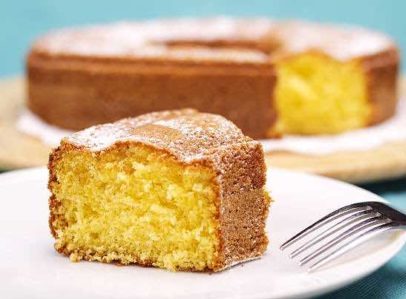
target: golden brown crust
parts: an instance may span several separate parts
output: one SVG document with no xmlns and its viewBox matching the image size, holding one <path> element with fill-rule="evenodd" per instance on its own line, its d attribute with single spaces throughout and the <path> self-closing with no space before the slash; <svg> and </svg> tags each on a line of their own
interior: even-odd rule
<svg viewBox="0 0 406 299">
<path fill-rule="evenodd" d="M 147 114 L 134 119 L 125 119 L 116 123 L 97 126 L 77 133 L 62 140 L 61 145 L 51 153 L 48 166 L 49 170 L 49 180 L 48 187 L 52 193 L 52 184 L 58 180 L 54 169 L 65 151 L 90 151 L 96 156 L 101 155 L 118 147 L 128 147 L 137 144 L 148 147 L 161 152 L 172 159 L 184 165 L 199 165 L 212 169 L 215 174 L 214 184 L 217 189 L 217 215 L 219 223 L 218 234 L 220 243 L 217 260 L 212 268 L 205 270 L 210 271 L 218 271 L 237 263 L 261 256 L 266 249 L 268 241 L 265 231 L 265 224 L 269 206 L 269 200 L 264 190 L 266 169 L 262 147 L 259 142 L 243 135 L 237 127 L 222 117 L 209 114 L 199 113 L 193 110 L 180 110 Z M 50 215 L 49 221 L 52 235 L 57 239 L 57 234 L 54 225 L 56 219 L 60 223 L 64 223 L 64 217 L 56 213 L 59 202 L 53 193 L 49 199 Z M 71 253 L 67 248 L 63 247 L 56 250 L 61 253 L 67 255 Z M 140 262 L 134 257 L 138 264 L 151 267 L 153 263 Z M 84 253 L 84 259 L 93 260 L 89 253 Z M 180 270 L 197 271 L 193 269 L 178 269 Z"/>
<path fill-rule="evenodd" d="M 221 195 L 222 201 L 220 218 L 221 228 L 221 235 L 224 248 L 223 252 L 224 264 L 229 265 L 242 260 L 250 259 L 261 256 L 265 252 L 268 242 L 268 238 L 264 232 L 266 219 L 268 213 L 269 201 L 263 191 L 266 170 L 262 148 L 259 144 L 240 144 L 233 145 L 223 150 L 221 157 L 223 171 L 221 189 Z"/>
<path fill-rule="evenodd" d="M 368 98 L 372 106 L 372 113 L 369 124 L 371 125 L 379 123 L 388 119 L 393 116 L 396 110 L 398 99 L 398 87 L 397 89 L 399 74 L 399 62 L 400 60 L 398 48 L 393 48 L 389 50 L 374 56 L 366 57 L 361 60 L 366 73 Z"/>
<path fill-rule="evenodd" d="M 398 73 L 399 57 L 395 44 L 384 35 L 359 28 L 348 29 L 327 25 L 298 22 L 274 22 L 262 19 L 250 20 L 197 20 L 190 23 L 190 32 L 179 32 L 181 21 L 165 21 L 157 27 L 140 23 L 121 24 L 52 34 L 37 41 L 29 53 L 27 61 L 28 85 L 28 107 L 47 122 L 60 127 L 77 130 L 96 124 L 110 122 L 126 117 L 132 117 L 153 111 L 190 107 L 205 112 L 220 114 L 235 122 L 246 134 L 254 138 L 268 138 L 277 115 L 273 106 L 273 93 L 277 78 L 274 71 L 274 62 L 280 57 L 316 50 L 339 60 L 361 60 L 366 72 L 369 99 L 372 104 L 371 124 L 380 123 L 394 114 L 397 101 L 396 92 Z M 142 29 L 149 33 L 144 35 L 140 34 L 141 42 L 147 43 L 140 48 L 137 42 L 117 40 L 118 46 L 110 49 L 111 43 L 104 42 L 104 31 L 132 30 L 138 33 Z M 156 36 L 155 28 L 164 29 L 164 36 Z M 75 39 L 80 46 L 75 47 Z"/>
<path fill-rule="evenodd" d="M 272 68 L 265 64 L 258 65 L 247 63 L 234 65 L 230 63 L 220 62 L 207 63 L 181 62 L 119 62 L 100 59 L 86 61 L 64 60 L 49 56 L 32 53 L 28 59 L 28 105 L 31 110 L 49 123 L 57 126 L 76 130 L 100 123 L 111 122 L 126 117 L 136 116 L 153 111 L 190 107 L 206 112 L 220 114 L 233 121 L 251 137 L 263 137 L 275 121 L 275 113 L 272 108 L 272 87 L 275 83 L 275 76 Z"/>
</svg>

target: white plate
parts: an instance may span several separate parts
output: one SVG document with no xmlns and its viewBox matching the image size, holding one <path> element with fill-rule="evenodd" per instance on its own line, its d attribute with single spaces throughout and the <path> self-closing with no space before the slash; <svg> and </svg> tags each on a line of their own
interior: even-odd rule
<svg viewBox="0 0 406 299">
<path fill-rule="evenodd" d="M 262 259 L 240 265 L 218 274 L 196 273 L 174 273 L 158 269 L 133 266 L 120 267 L 113 265 L 86 262 L 74 263 L 54 251 L 48 225 L 48 207 L 47 174 L 45 169 L 31 169 L 0 175 L 0 197 L 1 201 L 0 218 L 0 298 L 183 298 L 187 297 L 200 298 L 286 298 L 312 296 L 324 293 L 346 285 L 376 270 L 397 253 L 406 241 L 406 235 L 400 232 L 387 234 L 376 239 L 341 260 L 333 266 L 321 271 L 309 274 L 279 251 L 278 246 L 291 235 L 328 212 L 351 202 L 375 200 L 381 200 L 378 196 L 350 185 L 324 178 L 275 169 L 269 170 L 268 185 L 275 201 L 271 208 L 268 226 L 271 243 L 267 252 Z"/>
</svg>

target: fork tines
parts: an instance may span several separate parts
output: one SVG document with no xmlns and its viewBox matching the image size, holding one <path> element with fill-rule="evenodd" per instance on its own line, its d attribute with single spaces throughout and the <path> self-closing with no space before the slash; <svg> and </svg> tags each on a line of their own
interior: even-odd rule
<svg viewBox="0 0 406 299">
<path fill-rule="evenodd" d="M 299 263 L 302 266 L 307 265 L 309 271 L 315 270 L 325 265 L 334 259 L 379 233 L 392 227 L 391 223 L 391 219 L 381 213 L 375 208 L 376 202 L 362 202 L 343 207 L 329 214 L 303 230 L 281 245 L 281 250 L 285 250 L 298 242 L 296 248 L 289 254 L 290 258 L 300 258 Z"/>
</svg>

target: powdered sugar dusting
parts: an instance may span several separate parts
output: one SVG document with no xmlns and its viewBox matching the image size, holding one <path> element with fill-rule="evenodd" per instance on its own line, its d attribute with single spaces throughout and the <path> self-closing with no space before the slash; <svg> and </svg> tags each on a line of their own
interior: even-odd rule
<svg viewBox="0 0 406 299">
<path fill-rule="evenodd" d="M 208 19 L 193 19 L 157 20 L 142 22 L 122 22 L 113 24 L 55 31 L 39 39 L 34 46 L 34 50 L 55 54 L 102 57 L 167 58 L 178 60 L 220 60 L 246 62 L 267 62 L 267 55 L 257 50 L 227 49 L 204 47 L 185 47 L 181 49 L 166 46 L 172 41 L 187 41 L 198 42 L 203 46 L 205 42 L 216 41 L 249 41 L 257 43 L 271 44 L 277 46 L 273 54 L 284 54 L 305 52 L 311 50 L 319 50 L 339 60 L 345 60 L 366 55 L 372 55 L 394 47 L 394 43 L 385 35 L 365 29 L 352 27 L 343 27 L 305 22 L 287 21 L 273 21 L 261 18 L 253 19 L 235 19 L 223 17 Z"/>
<path fill-rule="evenodd" d="M 212 48 L 204 47 L 185 47 L 173 48 L 165 46 L 151 45 L 141 48 L 139 48 L 128 54 L 131 55 L 135 55 L 140 58 L 170 59 L 180 60 L 207 61 L 222 61 L 245 62 L 263 63 L 268 61 L 267 55 L 261 52 L 253 50 L 219 49 L 213 50 Z"/>
<path fill-rule="evenodd" d="M 188 109 L 182 110 L 166 111 L 147 114 L 134 118 L 124 119 L 114 123 L 95 126 L 73 134 L 63 139 L 63 141 L 85 148 L 95 152 L 105 150 L 117 143 L 129 141 L 134 142 L 138 142 L 151 145 L 155 147 L 167 150 L 183 160 L 188 162 L 201 159 L 201 157 L 221 147 L 228 146 L 236 143 L 255 142 L 247 137 L 232 123 L 221 116 L 204 113 L 199 113 L 194 110 Z"/>
<path fill-rule="evenodd" d="M 389 38 L 382 34 L 361 28 L 344 26 L 340 27 L 326 24 L 318 24 L 306 22 L 292 21 L 285 21 L 274 25 L 271 35 L 280 41 L 281 47 L 278 52 L 293 53 L 300 53 L 312 50 L 317 50 L 329 55 L 339 60 L 346 60 L 366 55 L 371 55 L 379 53 L 384 50 L 394 47 L 394 43 Z"/>
<path fill-rule="evenodd" d="M 254 35 L 248 35 L 245 29 L 237 25 L 235 20 L 224 18 L 216 18 L 218 19 L 202 20 L 186 19 L 166 21 L 149 21 L 141 23 L 122 22 L 108 25 L 93 26 L 75 29 L 68 29 L 52 32 L 38 40 L 34 45 L 34 50 L 43 51 L 53 54 L 105 57 L 120 56 L 142 58 L 170 58 L 178 60 L 218 60 L 248 62 L 267 62 L 267 56 L 259 51 L 246 49 L 215 49 L 208 47 L 165 47 L 165 42 L 173 40 L 202 40 L 206 41 L 219 39 L 236 38 L 242 34 L 248 39 L 252 39 Z M 260 27 L 264 27 L 263 21 L 258 20 L 253 23 L 261 33 Z"/>
</svg>

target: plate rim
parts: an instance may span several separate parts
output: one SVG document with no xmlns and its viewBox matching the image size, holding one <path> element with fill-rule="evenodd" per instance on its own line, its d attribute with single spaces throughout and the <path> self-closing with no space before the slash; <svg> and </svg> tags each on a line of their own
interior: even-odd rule
<svg viewBox="0 0 406 299">
<path fill-rule="evenodd" d="M 396 231 L 390 241 L 383 247 L 386 249 L 391 248 L 390 252 L 385 253 L 385 257 L 379 262 L 364 270 L 364 268 L 352 275 L 346 277 L 337 282 L 329 282 L 329 284 L 304 292 L 292 294 L 280 297 L 272 297 L 275 298 L 304 298 L 326 294 L 340 289 L 353 284 L 373 273 L 382 267 L 398 254 L 406 243 L 406 232 Z M 11 184 L 32 179 L 38 179 L 39 175 L 42 175 L 47 172 L 47 167 L 33 167 L 31 168 L 19 169 L 2 173 L 0 173 L 0 187 Z M 322 180 L 323 181 L 328 181 L 347 187 L 354 188 L 371 195 L 373 200 L 389 203 L 387 200 L 372 192 L 355 185 L 334 179 L 310 173 L 305 173 L 284 169 L 273 167 L 267 167 L 267 177 L 269 172 L 270 171 L 275 171 L 286 175 L 303 176 L 307 176 Z M 242 295 L 237 298 L 255 298 L 259 299 L 264 298 L 269 298 L 265 292 L 248 295 Z"/>
</svg>

